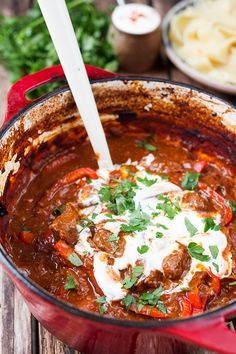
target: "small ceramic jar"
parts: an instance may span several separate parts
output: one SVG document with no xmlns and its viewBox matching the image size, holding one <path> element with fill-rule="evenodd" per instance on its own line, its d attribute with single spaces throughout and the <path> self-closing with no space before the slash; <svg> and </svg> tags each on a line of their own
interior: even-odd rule
<svg viewBox="0 0 236 354">
<path fill-rule="evenodd" d="M 121 68 L 130 72 L 141 73 L 150 70 L 153 66 L 156 60 L 160 50 L 160 44 L 161 40 L 160 31 L 160 27 L 161 19 L 159 13 L 152 7 L 146 5 L 133 3 L 116 7 L 112 14 L 112 22 L 110 27 L 108 36 L 114 51 L 118 56 L 119 63 Z"/>
</svg>

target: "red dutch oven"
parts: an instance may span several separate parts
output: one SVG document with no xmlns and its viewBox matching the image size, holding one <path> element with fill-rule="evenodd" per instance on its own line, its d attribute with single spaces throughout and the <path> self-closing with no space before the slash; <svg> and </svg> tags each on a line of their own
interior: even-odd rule
<svg viewBox="0 0 236 354">
<path fill-rule="evenodd" d="M 24 298 L 31 312 L 51 333 L 71 347 L 86 353 L 118 353 L 123 354 L 133 353 L 137 354 L 146 352 L 150 354 L 167 352 L 172 345 L 172 340 L 176 339 L 189 342 L 201 347 L 205 347 L 217 352 L 236 353 L 236 334 L 228 328 L 227 322 L 236 316 L 236 303 L 234 302 L 215 310 L 190 318 L 178 320 L 152 321 L 135 322 L 109 318 L 78 309 L 55 298 L 24 275 L 14 264 L 1 244 L 0 251 L 0 260 L 4 268 Z M 115 114 L 121 112 L 152 111 L 165 119 L 181 126 L 185 129 L 195 129 L 199 128 L 207 130 L 210 138 L 227 139 L 222 145 L 225 150 L 229 149 L 235 153 L 236 139 L 235 125 L 236 119 L 236 110 L 225 102 L 219 99 L 201 91 L 185 85 L 152 78 L 116 76 L 103 70 L 87 66 L 88 75 L 92 81 L 92 85 L 99 111 L 104 113 Z M 3 128 L 0 134 L 0 170 L 6 172 L 6 161 L 16 162 L 16 155 L 20 153 L 20 144 L 27 152 L 27 145 L 24 139 L 38 141 L 35 136 L 49 130 L 55 135 L 68 128 L 76 114 L 76 108 L 68 87 L 61 88 L 35 101 L 29 101 L 26 97 L 26 93 L 44 84 L 64 79 L 64 74 L 61 66 L 55 66 L 25 77 L 13 85 L 8 95 L 8 106 Z"/>
</svg>

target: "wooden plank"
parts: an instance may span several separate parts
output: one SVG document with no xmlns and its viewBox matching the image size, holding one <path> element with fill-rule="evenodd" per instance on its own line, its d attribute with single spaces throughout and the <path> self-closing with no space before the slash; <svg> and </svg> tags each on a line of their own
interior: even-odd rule
<svg viewBox="0 0 236 354">
<path fill-rule="evenodd" d="M 15 354 L 14 351 L 14 286 L 12 282 L 6 274 L 1 268 L 0 272 L 2 273 L 0 277 L 1 281 L 1 289 L 2 289 L 0 297 L 0 315 L 1 315 L 0 319 L 1 323 L 0 342 L 0 354 Z"/>
<path fill-rule="evenodd" d="M 39 341 L 40 345 L 39 350 L 39 354 L 79 354 L 78 352 L 70 348 L 57 339 L 51 334 L 41 325 L 39 323 Z"/>
<path fill-rule="evenodd" d="M 14 354 L 27 354 L 32 352 L 31 329 L 31 315 L 26 304 L 25 303 L 21 295 L 18 291 L 19 290 L 15 289 L 14 294 Z"/>
</svg>

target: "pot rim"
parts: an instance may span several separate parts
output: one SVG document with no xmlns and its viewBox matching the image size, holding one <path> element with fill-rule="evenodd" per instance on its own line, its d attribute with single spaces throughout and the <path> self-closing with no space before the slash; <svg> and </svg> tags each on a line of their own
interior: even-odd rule
<svg viewBox="0 0 236 354">
<path fill-rule="evenodd" d="M 141 328 L 154 328 L 158 329 L 199 320 L 206 318 L 213 318 L 223 312 L 230 313 L 233 308 L 236 309 L 236 299 L 228 304 L 192 317 L 181 319 L 152 320 L 138 321 L 123 320 L 104 316 L 91 312 L 82 310 L 72 305 L 57 298 L 42 288 L 36 283 L 21 272 L 7 254 L 1 243 L 0 245 L 0 262 L 19 280 L 29 289 L 44 300 L 52 304 L 57 306 L 65 311 L 88 320 L 110 325 L 122 327 Z M 170 80 L 146 76 L 128 75 L 130 76 L 115 76 L 110 78 L 91 80 L 91 84 L 102 83 L 113 81 L 137 81 L 156 82 L 174 85 L 196 91 L 207 95 L 210 99 L 214 98 L 221 102 L 234 108 L 236 107 L 233 103 L 219 97 L 206 90 L 203 90 L 193 85 L 182 83 Z M 59 94 L 70 90 L 67 84 L 43 96 L 38 98 L 16 114 L 0 129 L 0 140 L 12 125 L 24 114 L 34 107 L 44 102 L 50 98 Z"/>
</svg>

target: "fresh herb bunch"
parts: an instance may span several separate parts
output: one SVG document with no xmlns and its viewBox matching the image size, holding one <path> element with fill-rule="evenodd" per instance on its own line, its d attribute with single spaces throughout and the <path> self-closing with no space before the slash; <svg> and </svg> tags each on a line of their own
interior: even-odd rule
<svg viewBox="0 0 236 354">
<path fill-rule="evenodd" d="M 0 59 L 10 73 L 13 82 L 25 75 L 42 69 L 58 63 L 59 61 L 45 23 L 40 10 L 36 2 L 32 9 L 24 16 L 12 18 L 0 15 Z M 67 0 L 67 4 L 85 63 L 93 65 L 113 71 L 117 70 L 117 60 L 107 39 L 107 32 L 109 24 L 109 17 L 96 9 L 93 1 L 89 0 Z"/>
</svg>

